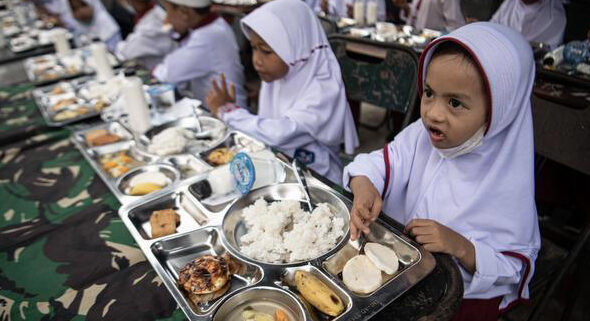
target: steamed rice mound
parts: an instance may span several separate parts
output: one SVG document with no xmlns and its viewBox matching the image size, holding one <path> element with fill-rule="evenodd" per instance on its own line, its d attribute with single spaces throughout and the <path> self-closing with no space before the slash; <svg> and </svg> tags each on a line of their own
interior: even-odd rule
<svg viewBox="0 0 590 321">
<path fill-rule="evenodd" d="M 271 263 L 287 263 L 312 259 L 334 248 L 339 240 L 343 235 L 344 220 L 331 211 L 327 203 L 318 204 L 312 213 L 301 210 L 299 201 L 283 201 L 268 203 L 262 198 L 243 210 L 243 215 L 248 232 L 240 238 L 242 253 L 252 258 Z"/>
</svg>

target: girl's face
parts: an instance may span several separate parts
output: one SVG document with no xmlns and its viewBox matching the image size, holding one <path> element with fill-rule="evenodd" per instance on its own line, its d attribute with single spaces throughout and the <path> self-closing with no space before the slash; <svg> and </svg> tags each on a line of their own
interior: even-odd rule
<svg viewBox="0 0 590 321">
<path fill-rule="evenodd" d="M 285 77 L 288 72 L 289 68 L 288 66 L 273 50 L 259 35 L 252 31 L 250 31 L 250 42 L 253 52 L 252 61 L 255 69 L 262 80 L 266 82 L 271 82 Z"/>
<path fill-rule="evenodd" d="M 429 134 L 430 140 L 434 147 L 444 149 L 459 146 L 475 134 L 475 132 L 487 123 L 487 99 L 482 78 L 475 65 L 459 54 L 442 54 L 433 58 L 427 68 L 426 79 L 422 95 L 420 112 L 422 121 Z"/>
<path fill-rule="evenodd" d="M 92 21 L 93 15 L 93 8 L 89 5 L 81 0 L 71 0 L 70 3 L 72 13 L 75 19 L 84 23 L 89 23 Z"/>
</svg>

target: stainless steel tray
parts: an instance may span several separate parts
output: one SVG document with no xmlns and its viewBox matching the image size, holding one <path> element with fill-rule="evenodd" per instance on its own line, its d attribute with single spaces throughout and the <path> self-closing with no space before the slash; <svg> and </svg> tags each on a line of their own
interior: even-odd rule
<svg viewBox="0 0 590 321">
<path fill-rule="evenodd" d="M 164 188 L 164 190 L 173 190 L 178 183 L 187 179 L 197 179 L 197 181 L 205 179 L 213 167 L 207 163 L 197 154 L 185 153 L 176 155 L 164 156 L 153 155 L 135 148 L 136 143 L 133 139 L 133 135 L 122 125 L 118 122 L 109 122 L 81 129 L 73 132 L 70 139 L 120 202 L 124 204 L 146 197 L 147 196 L 135 196 L 127 195 L 121 187 L 123 176 L 128 175 L 133 171 L 141 171 L 149 166 L 155 165 L 165 168 L 174 167 L 178 176 L 176 180 Z M 139 163 L 127 169 L 129 172 L 114 176 L 105 170 L 100 162 L 101 156 L 123 152 Z M 105 129 L 110 132 L 118 134 L 122 139 L 117 142 L 101 146 L 88 146 L 85 137 L 88 132 L 98 129 Z M 237 152 L 246 148 L 240 140 L 247 141 L 254 146 L 263 146 L 265 145 L 244 134 L 230 131 L 220 141 L 224 143 L 234 139 L 238 142 L 233 145 Z M 215 208 L 206 208 L 207 212 L 223 211 L 233 199 L 228 198 L 227 202 Z M 194 172 L 187 176 L 186 167 L 199 168 Z M 272 153 L 265 149 L 266 153 Z"/>
<path fill-rule="evenodd" d="M 95 73 L 95 69 L 88 65 L 88 60 L 91 56 L 90 47 L 82 47 L 84 48 L 73 49 L 71 54 L 81 57 L 82 63 L 79 69 L 68 71 L 66 67 L 62 64 L 62 59 L 55 54 L 50 54 L 26 59 L 23 63 L 23 65 L 29 81 L 33 83 L 37 86 L 41 86 L 63 80 L 70 79 L 86 75 L 90 75 Z M 35 72 L 39 59 L 49 59 L 54 61 L 57 68 L 56 71 L 52 77 L 41 77 L 45 73 L 36 74 Z M 120 65 L 120 61 L 113 55 L 109 53 L 109 59 L 112 63 L 112 67 L 117 67 Z"/>
<path fill-rule="evenodd" d="M 77 92 L 78 88 L 88 82 L 95 78 L 91 76 L 83 76 L 66 82 L 59 82 L 54 84 L 48 85 L 34 89 L 32 91 L 33 98 L 41 113 L 47 125 L 53 127 L 60 127 L 83 120 L 99 116 L 101 111 L 100 109 L 96 109 L 93 102 L 80 98 Z M 70 86 L 74 92 L 73 96 L 78 102 L 79 108 L 87 108 L 87 112 L 78 116 L 62 120 L 55 120 L 54 118 L 59 112 L 51 111 L 51 107 L 49 95 L 50 95 L 51 90 L 58 86 Z M 66 111 L 69 108 L 67 108 L 59 111 Z"/>
<path fill-rule="evenodd" d="M 228 206 L 222 212 L 211 212 L 192 195 L 188 188 L 200 179 L 195 177 L 178 184 L 173 190 L 156 192 L 141 200 L 124 205 L 119 211 L 119 215 L 159 276 L 189 320 L 229 320 L 238 307 L 249 301 L 264 298 L 287 308 L 297 320 L 313 320 L 314 309 L 308 310 L 304 301 L 298 296 L 292 280 L 296 270 L 304 270 L 318 277 L 340 297 L 345 306 L 345 310 L 340 316 L 328 320 L 367 320 L 393 301 L 429 274 L 436 264 L 433 256 L 393 227 L 378 219 L 372 227 L 371 240 L 391 247 L 408 262 L 400 265 L 400 270 L 371 295 L 360 295 L 348 290 L 341 280 L 339 272 L 347 257 L 358 253 L 358 242 L 350 242 L 348 233 L 344 234 L 343 240 L 338 246 L 319 257 L 310 261 L 293 264 L 276 265 L 252 260 L 237 251 L 224 234 L 223 223 L 228 211 Z M 229 254 L 247 267 L 245 272 L 233 277 L 230 290 L 220 298 L 203 305 L 194 305 L 178 287 L 178 272 L 186 263 L 204 254 L 220 255 Z M 150 212 L 164 208 L 173 208 L 181 215 L 181 221 L 177 233 L 151 240 L 148 225 Z M 349 212 L 353 202 L 313 177 L 308 177 L 308 185 L 332 194 L 344 203 Z M 186 211 L 187 206 L 180 206 L 181 202 L 189 203 L 190 211 L 199 212 L 200 222 Z"/>
</svg>

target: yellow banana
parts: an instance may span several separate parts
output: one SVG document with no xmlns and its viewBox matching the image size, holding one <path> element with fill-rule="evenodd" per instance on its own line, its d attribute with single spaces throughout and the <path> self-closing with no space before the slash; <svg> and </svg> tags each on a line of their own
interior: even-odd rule
<svg viewBox="0 0 590 321">
<path fill-rule="evenodd" d="M 323 313 L 332 316 L 338 316 L 346 309 L 340 297 L 329 287 L 314 275 L 305 271 L 299 270 L 295 272 L 295 282 L 297 289 L 305 299 L 309 303 Z"/>
</svg>

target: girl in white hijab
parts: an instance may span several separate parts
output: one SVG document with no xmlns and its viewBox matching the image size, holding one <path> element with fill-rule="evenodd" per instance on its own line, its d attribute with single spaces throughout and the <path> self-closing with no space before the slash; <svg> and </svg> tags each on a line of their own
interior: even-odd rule
<svg viewBox="0 0 590 321">
<path fill-rule="evenodd" d="M 562 43 L 566 25 L 566 15 L 562 0 L 505 0 L 490 21 L 504 25 L 512 28 L 523 34 L 528 41 L 541 42 L 548 44 L 553 48 L 557 47 Z"/>
<path fill-rule="evenodd" d="M 230 126 L 252 135 L 269 145 L 280 149 L 331 180 L 340 184 L 342 167 L 339 157 L 340 147 L 344 143 L 346 153 L 351 153 L 358 144 L 358 138 L 350 109 L 347 102 L 339 65 L 332 51 L 319 21 L 310 8 L 302 0 L 277 0 L 266 4 L 242 19 L 242 29 L 253 46 L 253 65 L 263 81 L 259 98 L 258 115 L 251 114 L 244 108 L 239 108 L 226 102 L 231 101 L 231 94 L 227 94 L 223 79 L 221 89 L 215 84 L 207 99 L 207 104 L 213 113 L 217 115 Z"/>
<path fill-rule="evenodd" d="M 104 7 L 100 0 L 63 0 L 70 4 L 65 8 L 67 10 L 63 21 L 65 26 L 77 34 L 86 34 L 93 38 L 98 38 L 105 43 L 110 51 L 114 51 L 118 43 L 121 39 L 120 29 L 118 25 Z"/>
<path fill-rule="evenodd" d="M 422 93 L 421 119 L 406 128 L 381 151 L 359 155 L 344 171 L 344 184 L 355 194 L 351 216 L 351 234 L 354 239 L 360 232 L 369 233 L 368 227 L 381 211 L 406 225 L 405 231 L 430 251 L 453 255 L 460 266 L 464 284 L 464 301 L 455 320 L 497 320 L 499 311 L 528 296 L 528 284 L 533 274 L 533 266 L 540 244 L 534 195 L 534 148 L 530 98 L 535 74 L 534 62 L 530 46 L 521 35 L 507 27 L 487 22 L 470 24 L 436 40 L 426 48 L 421 57 L 419 71 L 419 86 Z"/>
</svg>

